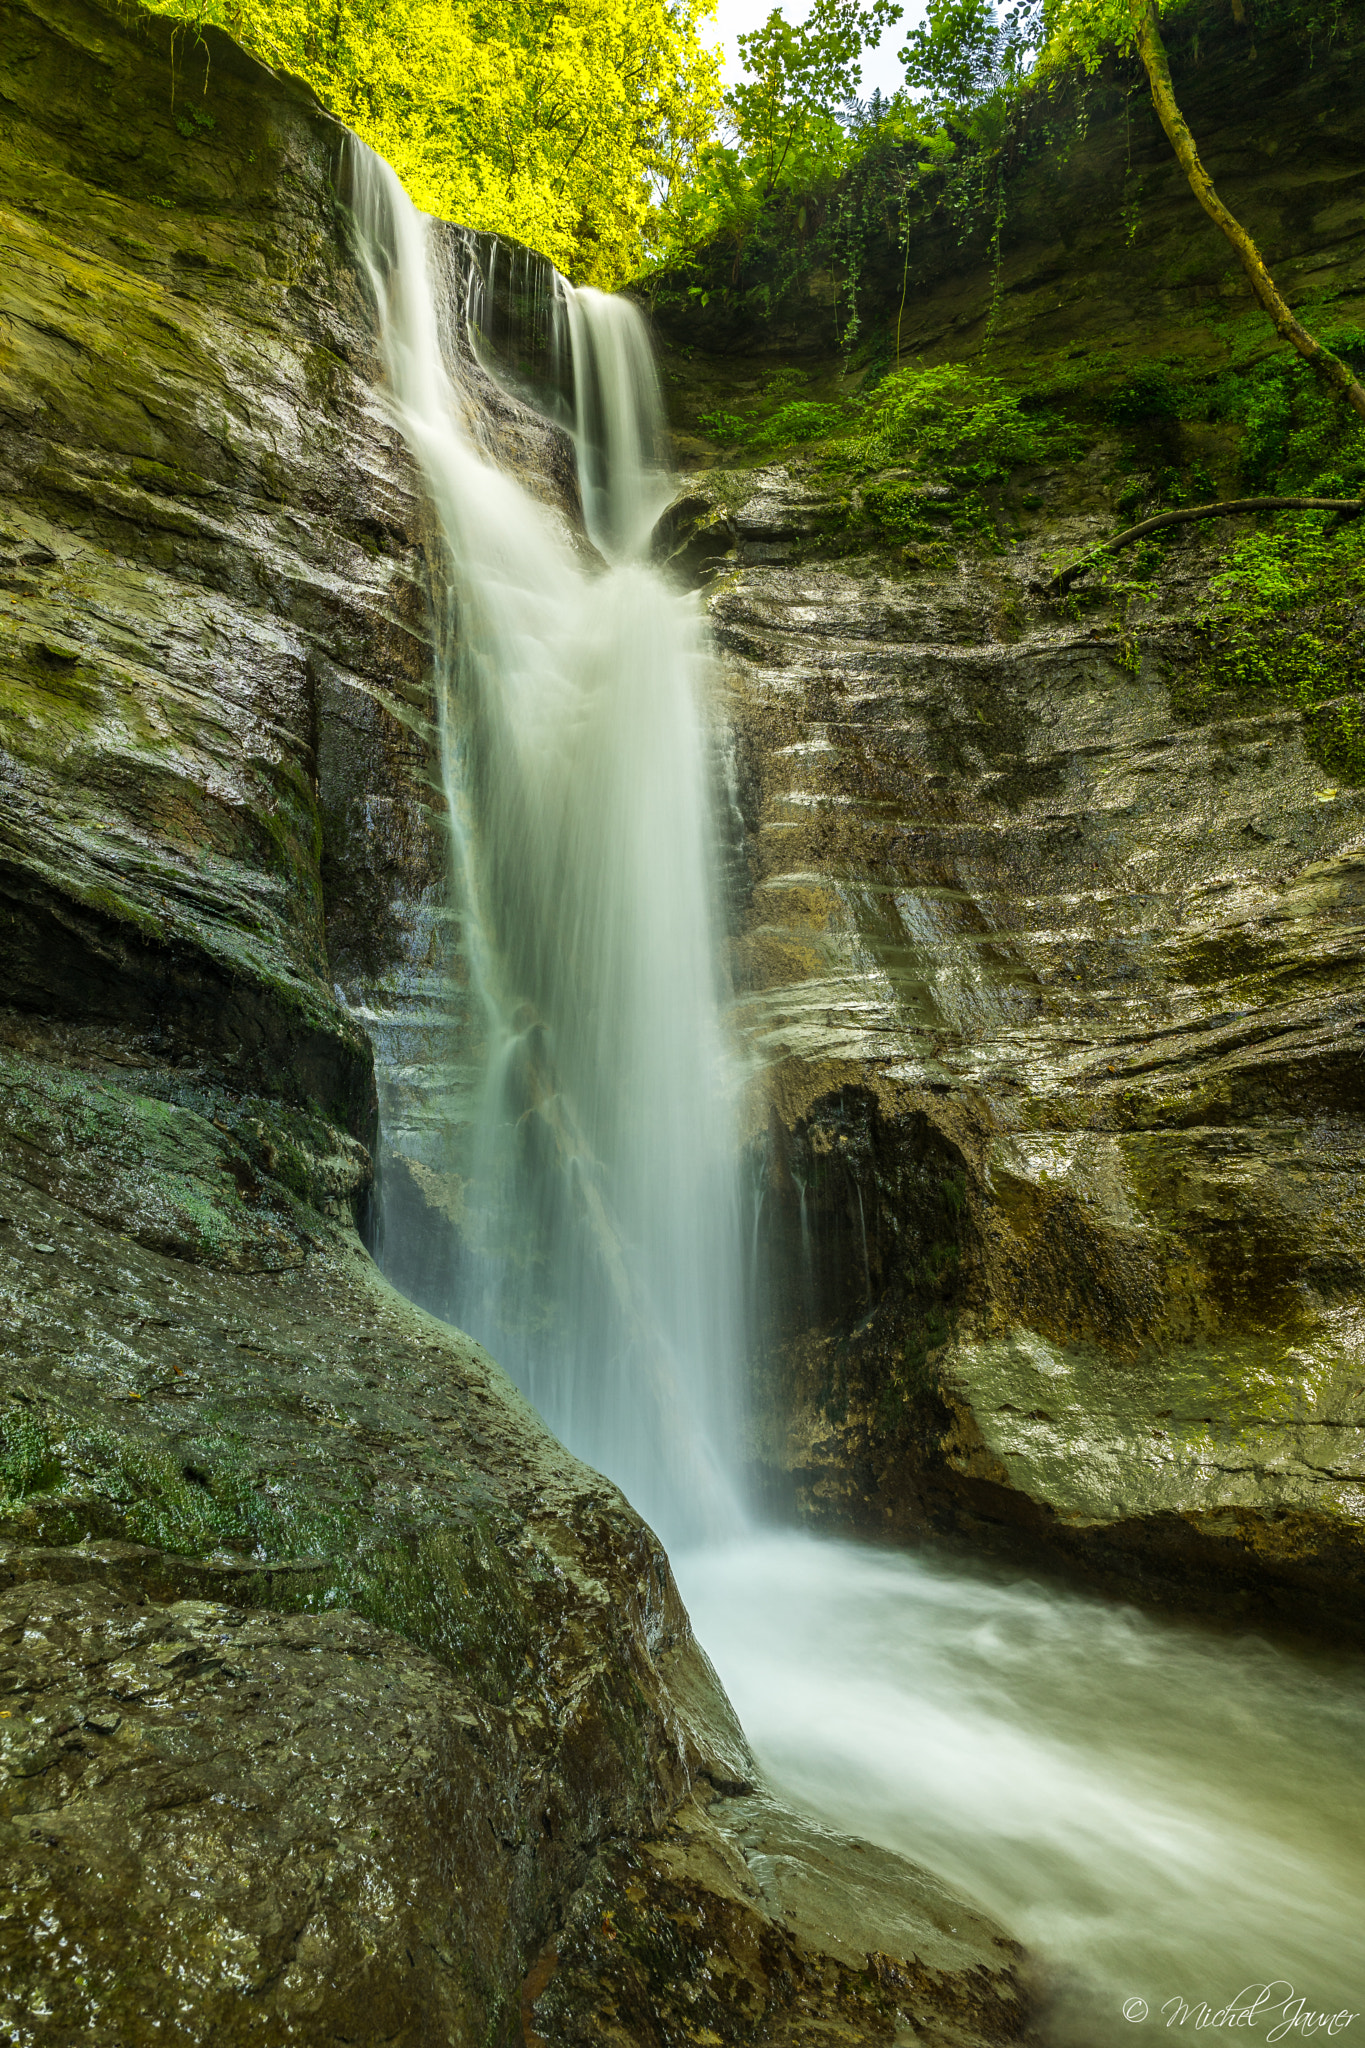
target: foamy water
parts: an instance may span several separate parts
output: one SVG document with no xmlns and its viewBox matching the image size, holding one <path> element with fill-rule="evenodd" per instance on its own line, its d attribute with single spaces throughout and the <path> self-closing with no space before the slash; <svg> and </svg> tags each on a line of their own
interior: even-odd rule
<svg viewBox="0 0 1365 2048">
<path fill-rule="evenodd" d="M 1293 2019 L 1300 1995 L 1318 2012 L 1365 2009 L 1365 1658 L 1314 1655 L 1151 1615 L 1008 1573 L 786 1533 L 674 1560 L 692 1617 L 769 1776 L 790 1800 L 835 1826 L 921 1861 L 975 1897 L 1042 1958 L 1059 1995 L 1049 2037 L 1072 2048 L 1136 2041 L 1152 2026 L 1192 2034 L 1201 2002 L 1214 2014 L 1247 1985 L 1278 1980 L 1282 1986 L 1238 2038 L 1267 2039 Z M 1360 2018 L 1334 2036 L 1365 2039 Z M 1305 2039 L 1301 2024 L 1278 2038 Z"/>
</svg>

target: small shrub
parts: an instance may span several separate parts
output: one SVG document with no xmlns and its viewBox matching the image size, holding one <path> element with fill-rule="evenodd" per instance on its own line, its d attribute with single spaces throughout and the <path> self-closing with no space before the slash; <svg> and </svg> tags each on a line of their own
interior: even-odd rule
<svg viewBox="0 0 1365 2048">
<path fill-rule="evenodd" d="M 741 416 L 719 409 L 698 414 L 697 427 L 711 439 L 724 443 L 736 443 L 744 438 L 752 423 Z"/>
<path fill-rule="evenodd" d="M 1319 761 L 1349 782 L 1365 783 L 1365 522 L 1338 523 L 1328 514 L 1288 513 L 1236 544 L 1211 586 L 1213 603 L 1201 623 L 1209 654 L 1180 692 L 1188 709 L 1198 712 L 1223 693 L 1269 697 L 1296 706 L 1307 715 L 1309 740 Z"/>
<path fill-rule="evenodd" d="M 1003 478 L 1013 469 L 1051 457 L 1059 448 L 1059 425 L 1048 417 L 1025 413 L 1018 398 L 997 379 L 956 363 L 925 369 L 903 369 L 890 375 L 874 394 L 858 434 L 850 441 L 850 453 L 870 467 L 906 466 L 966 489 Z"/>
<path fill-rule="evenodd" d="M 953 509 L 926 499 L 922 487 L 895 481 L 884 481 L 869 485 L 863 492 L 864 507 L 888 536 L 903 541 L 929 538 L 942 529 L 945 511 Z M 934 522 L 937 513 L 937 528 Z"/>
<path fill-rule="evenodd" d="M 1138 366 L 1111 394 L 1106 408 L 1110 419 L 1119 425 L 1148 424 L 1159 421 L 1174 421 L 1188 416 L 1191 401 L 1188 387 L 1167 363 L 1154 362 Z"/>
<path fill-rule="evenodd" d="M 748 444 L 754 451 L 759 452 L 827 437 L 840 429 L 846 423 L 847 411 L 843 404 L 805 400 L 788 403 L 756 426 L 748 437 Z"/>
</svg>

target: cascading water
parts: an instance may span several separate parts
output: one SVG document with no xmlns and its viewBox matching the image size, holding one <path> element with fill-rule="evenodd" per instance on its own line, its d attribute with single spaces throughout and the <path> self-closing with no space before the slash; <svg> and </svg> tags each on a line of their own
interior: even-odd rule
<svg viewBox="0 0 1365 2048">
<path fill-rule="evenodd" d="M 477 447 L 456 361 L 446 357 L 427 227 L 383 161 L 357 146 L 353 179 L 356 220 L 379 309 L 393 411 L 422 467 L 446 544 L 440 610 L 443 757 L 481 1083 L 462 1141 L 466 1243 L 458 1310 L 571 1448 L 615 1477 L 673 1540 L 734 1525 L 737 1510 L 726 1460 L 738 1374 L 737 1185 L 720 1011 L 703 633 L 695 603 L 669 589 L 645 562 L 651 528 L 668 495 L 657 452 L 660 401 L 640 316 L 624 303 L 562 287 L 575 365 L 577 439 L 595 561 Z"/>
<path fill-rule="evenodd" d="M 739 1209 L 719 981 L 703 631 L 697 610 L 644 566 L 645 542 L 667 496 L 657 386 L 639 318 L 627 304 L 534 277 L 554 344 L 549 407 L 573 432 L 594 563 L 533 499 L 481 452 L 456 363 L 440 349 L 450 313 L 429 275 L 427 230 L 385 165 L 356 148 L 356 212 L 382 325 L 392 409 L 422 466 L 446 546 L 439 592 L 444 764 L 472 1000 L 463 1023 L 478 1084 L 457 1141 L 466 1243 L 455 1306 L 572 1447 L 611 1474 L 684 1552 L 674 1560 L 697 1625 L 775 1782 L 835 1824 L 931 1862 L 1031 1940 L 1063 1989 L 1048 2038 L 1083 2048 L 1141 2038 L 1139 2017 L 1195 2031 L 1249 1983 L 1279 1981 L 1278 2005 L 1241 2031 L 1286 2041 L 1306 2037 L 1301 2008 L 1345 2012 L 1365 2003 L 1365 1857 L 1357 1826 L 1365 1705 L 1360 1659 L 1315 1660 L 995 1572 L 744 1530 L 725 1450 L 735 1439 L 741 1320 L 736 1247 L 758 1221 Z"/>
</svg>

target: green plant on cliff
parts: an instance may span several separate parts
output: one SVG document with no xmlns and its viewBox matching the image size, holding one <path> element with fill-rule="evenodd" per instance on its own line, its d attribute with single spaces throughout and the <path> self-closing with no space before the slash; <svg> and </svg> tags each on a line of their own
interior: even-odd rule
<svg viewBox="0 0 1365 2048">
<path fill-rule="evenodd" d="M 719 97 L 716 58 L 699 37 L 714 0 L 328 0 L 148 0 L 195 29 L 214 22 L 271 65 L 304 76 L 327 106 L 389 160 L 419 206 L 471 226 L 512 236 L 543 252 L 574 279 L 612 287 L 640 268 L 648 219 L 659 196 L 684 182 L 713 128 Z"/>
<path fill-rule="evenodd" d="M 713 440 L 744 447 L 749 453 L 761 455 L 827 438 L 847 425 L 850 407 L 845 403 L 803 399 L 781 403 L 776 409 L 743 414 L 718 409 L 700 414 L 697 425 Z"/>
<path fill-rule="evenodd" d="M 1016 469 L 1047 459 L 1058 451 L 1061 427 L 1051 416 L 1026 412 L 1019 396 L 996 378 L 959 363 L 895 371 L 878 387 L 860 423 L 841 451 L 867 472 L 903 471 L 909 475 L 880 477 L 864 489 L 864 502 L 883 529 L 895 538 L 917 538 L 931 532 L 935 512 L 925 486 L 948 489 L 947 513 L 958 533 L 994 538 L 998 523 L 986 493 Z"/>
<path fill-rule="evenodd" d="M 58 1483 L 62 1475 L 61 1461 L 42 1422 L 24 1407 L 16 1404 L 0 1415 L 0 1504 L 17 1504 L 27 1496 Z"/>
<path fill-rule="evenodd" d="M 1270 527 L 1247 536 L 1230 551 L 1225 569 L 1211 580 L 1212 603 L 1200 623 L 1206 657 L 1176 685 L 1177 702 L 1195 715 L 1213 708 L 1228 694 L 1272 699 L 1295 707 L 1305 715 L 1308 739 L 1317 758 L 1335 774 L 1356 785 L 1365 780 L 1365 523 L 1340 523 L 1323 513 L 1279 513 Z"/>
<path fill-rule="evenodd" d="M 1344 419 L 1339 401 L 1300 357 L 1277 353 L 1242 375 L 1229 373 L 1217 381 L 1208 407 L 1209 417 L 1237 421 L 1243 430 L 1240 458 L 1242 479 L 1247 488 L 1288 494 L 1357 495 L 1365 491 L 1365 424 Z M 1339 357 L 1358 371 L 1365 363 L 1365 330 L 1356 325 L 1325 329 L 1323 339 Z"/>
<path fill-rule="evenodd" d="M 899 110 L 879 101 L 870 116 L 855 99 L 860 55 L 901 12 L 893 0 L 816 0 L 803 23 L 793 26 L 776 7 L 758 29 L 737 39 L 745 75 L 725 94 L 720 131 L 691 161 L 689 175 L 671 185 L 652 222 L 652 240 L 665 263 L 686 262 L 703 249 L 722 259 L 725 274 L 716 287 L 733 292 L 749 254 L 757 254 L 764 312 L 777 301 L 794 277 L 809 267 L 830 234 L 830 203 L 845 172 L 861 155 L 873 130 L 896 127 Z M 690 286 L 691 294 L 706 303 L 712 291 L 708 274 Z"/>
<path fill-rule="evenodd" d="M 949 480 L 965 484 L 990 482 L 1022 464 L 1045 459 L 1055 446 L 1055 425 L 1024 412 L 1020 398 L 997 377 L 951 362 L 927 368 L 905 368 L 888 376 L 876 391 L 850 450 L 858 460 L 883 467 L 906 462 Z"/>
</svg>

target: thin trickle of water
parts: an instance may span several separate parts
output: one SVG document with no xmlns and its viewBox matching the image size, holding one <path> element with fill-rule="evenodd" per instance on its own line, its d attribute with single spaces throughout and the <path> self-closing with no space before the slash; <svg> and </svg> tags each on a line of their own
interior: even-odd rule
<svg viewBox="0 0 1365 2048">
<path fill-rule="evenodd" d="M 465 1052 L 481 1077 L 449 1161 L 465 1214 L 458 1318 L 486 1341 L 568 1444 L 616 1478 L 674 1542 L 728 1535 L 727 1546 L 683 1555 L 678 1572 L 696 1623 L 774 1780 L 801 1804 L 953 1877 L 1037 1949 L 1061 1996 L 1047 2023 L 1056 2048 L 1095 2048 L 1142 2039 L 1140 2018 L 1195 2032 L 1251 1982 L 1279 1983 L 1282 2012 L 1253 2028 L 1264 2038 L 1303 2039 L 1302 2013 L 1365 2006 L 1365 1858 L 1359 1835 L 1365 1696 L 1360 1660 L 1333 1666 L 992 1573 L 790 1536 L 744 1534 L 732 1469 L 741 1330 L 738 1247 L 758 1231 L 768 1159 L 742 1222 L 720 1005 L 706 644 L 697 611 L 644 566 L 647 537 L 667 494 L 656 379 L 639 319 L 626 303 L 571 291 L 540 260 L 494 251 L 468 305 L 452 308 L 432 285 L 427 230 L 384 164 L 356 145 L 356 216 L 381 322 L 392 410 L 423 468 L 447 550 L 438 590 L 443 761 L 471 996 Z M 523 312 L 505 353 L 537 362 L 544 406 L 573 433 L 596 570 L 547 513 L 480 451 L 451 335 L 487 316 L 502 259 Z M 803 1275 L 813 1313 L 814 1253 L 804 1185 L 798 1180 Z M 872 1295 L 865 1219 L 858 1189 L 863 1280 Z"/>
<path fill-rule="evenodd" d="M 568 1446 L 612 1475 L 670 1537 L 730 1524 L 737 1513 L 731 1458 L 740 1344 L 737 1159 L 720 1012 L 711 747 L 706 722 L 707 648 L 695 600 L 669 589 L 645 562 L 650 531 L 668 493 L 659 462 L 659 399 L 648 339 L 631 305 L 559 284 L 572 340 L 576 425 L 589 529 L 608 566 L 597 565 L 520 485 L 485 459 L 471 434 L 459 360 L 440 344 L 452 325 L 429 260 L 429 227 L 381 160 L 357 146 L 353 180 L 355 219 L 378 308 L 393 411 L 422 467 L 446 545 L 441 608 L 443 761 L 483 1083 L 465 1128 L 452 1136 L 451 1175 L 462 1183 L 465 1231 L 457 1314 L 514 1376 Z"/>
<path fill-rule="evenodd" d="M 858 1206 L 861 1254 L 865 1292 L 865 1304 L 869 1312 L 874 1304 L 871 1279 L 865 1215 L 865 1208 L 860 1180 L 854 1178 L 854 1185 Z"/>
<path fill-rule="evenodd" d="M 815 1274 L 813 1236 L 810 1221 L 806 1181 L 792 1169 L 791 1177 L 798 1194 L 800 1257 L 803 1307 L 808 1320 L 812 1320 L 815 1312 Z"/>
</svg>

